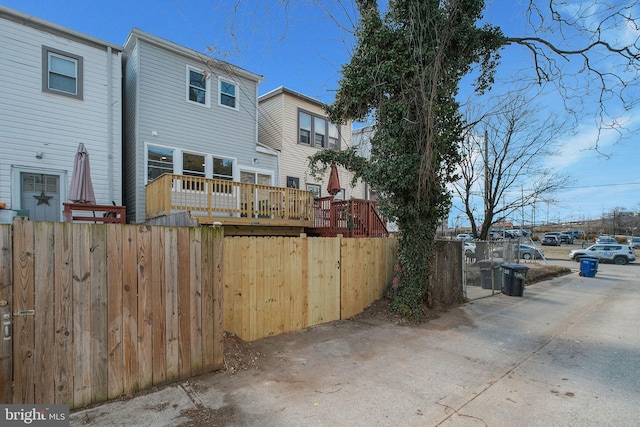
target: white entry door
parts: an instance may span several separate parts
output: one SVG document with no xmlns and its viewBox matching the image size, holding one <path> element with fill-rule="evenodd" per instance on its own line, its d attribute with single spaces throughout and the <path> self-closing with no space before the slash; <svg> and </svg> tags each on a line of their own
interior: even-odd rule
<svg viewBox="0 0 640 427">
<path fill-rule="evenodd" d="M 21 172 L 20 176 L 21 188 L 21 210 L 28 210 L 28 216 L 31 221 L 48 221 L 57 222 L 61 220 L 60 181 L 59 175 L 53 175 Z"/>
</svg>

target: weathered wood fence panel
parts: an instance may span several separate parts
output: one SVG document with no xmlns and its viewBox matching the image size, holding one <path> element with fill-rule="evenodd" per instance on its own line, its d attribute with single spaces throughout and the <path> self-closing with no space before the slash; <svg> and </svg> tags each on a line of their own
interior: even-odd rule
<svg viewBox="0 0 640 427">
<path fill-rule="evenodd" d="M 458 242 L 444 241 L 435 241 L 436 247 L 435 254 L 431 268 L 432 273 L 431 280 L 431 288 L 433 292 L 433 300 L 442 302 L 446 305 L 451 305 L 463 302 L 463 268 L 464 258 Z"/>
<path fill-rule="evenodd" d="M 13 311 L 12 357 L 13 375 L 4 360 L 6 345 L 3 340 L 0 371 L 2 403 L 62 403 L 75 408 L 117 397 L 121 395 L 221 368 L 223 363 L 222 288 L 222 257 L 223 233 L 221 229 L 160 227 L 110 224 L 83 224 L 16 221 L 12 225 L 0 226 L 0 301 L 12 301 Z M 11 378 L 14 385 L 11 398 Z"/>
<path fill-rule="evenodd" d="M 12 375 L 13 371 L 12 354 L 13 348 L 11 339 L 5 339 L 5 332 L 5 328 L 9 328 L 6 332 L 11 332 L 12 301 L 13 297 L 12 278 L 13 259 L 12 240 L 12 227 L 8 226 L 0 226 L 0 336 L 0 402 L 8 403 L 13 401 Z"/>
<path fill-rule="evenodd" d="M 393 267 L 397 258 L 397 239 L 280 237 L 226 237 L 224 247 L 225 256 L 224 281 L 224 322 L 226 331 L 231 332 L 248 341 L 301 329 L 318 324 L 351 317 L 381 297 L 385 287 L 393 278 Z"/>
</svg>

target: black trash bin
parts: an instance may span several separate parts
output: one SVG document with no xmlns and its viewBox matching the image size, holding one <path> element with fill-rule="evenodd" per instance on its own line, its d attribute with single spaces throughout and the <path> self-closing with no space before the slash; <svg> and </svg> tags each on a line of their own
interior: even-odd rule
<svg viewBox="0 0 640 427">
<path fill-rule="evenodd" d="M 502 292 L 509 296 L 523 296 L 526 277 L 529 267 L 519 264 L 502 264 L 502 270 L 503 272 L 502 276 L 503 283 Z"/>
<path fill-rule="evenodd" d="M 502 287 L 502 275 L 500 269 L 500 264 L 492 260 L 481 260 L 477 262 L 480 269 L 481 283 L 481 287 L 484 289 L 491 289 L 500 290 Z"/>
</svg>

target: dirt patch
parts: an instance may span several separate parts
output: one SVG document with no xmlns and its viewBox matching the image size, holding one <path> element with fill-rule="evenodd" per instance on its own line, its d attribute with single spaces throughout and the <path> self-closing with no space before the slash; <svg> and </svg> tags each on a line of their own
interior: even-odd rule
<svg viewBox="0 0 640 427">
<path fill-rule="evenodd" d="M 227 406 L 217 409 L 211 409 L 201 405 L 197 408 L 182 411 L 181 415 L 189 419 L 177 427 L 192 427 L 209 426 L 213 427 L 218 426 L 225 426 L 238 421 L 238 414 L 236 409 L 232 406 Z"/>
<path fill-rule="evenodd" d="M 553 278 L 562 276 L 571 273 L 571 269 L 567 267 L 563 267 L 555 265 L 535 264 L 530 264 L 526 266 L 530 267 L 529 268 L 526 279 L 526 284 L 528 285 L 546 280 Z"/>
<path fill-rule="evenodd" d="M 223 372 L 233 375 L 239 371 L 251 369 L 257 369 L 259 366 L 260 359 L 264 357 L 251 343 L 243 341 L 236 335 L 232 333 L 224 332 L 224 365 Z"/>
</svg>

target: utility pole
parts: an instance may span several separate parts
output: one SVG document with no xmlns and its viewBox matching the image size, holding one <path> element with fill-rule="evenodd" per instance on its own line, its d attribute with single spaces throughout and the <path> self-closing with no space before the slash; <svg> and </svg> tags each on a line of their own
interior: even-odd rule
<svg viewBox="0 0 640 427">
<path fill-rule="evenodd" d="M 485 177 L 484 190 L 484 219 L 489 218 L 488 212 L 489 208 L 489 202 L 488 204 L 489 194 L 490 180 L 489 176 L 488 155 L 488 132 L 485 127 L 484 138 L 484 153 L 483 157 L 484 163 L 484 172 Z M 490 224 L 488 224 L 488 225 L 490 229 Z"/>
</svg>

